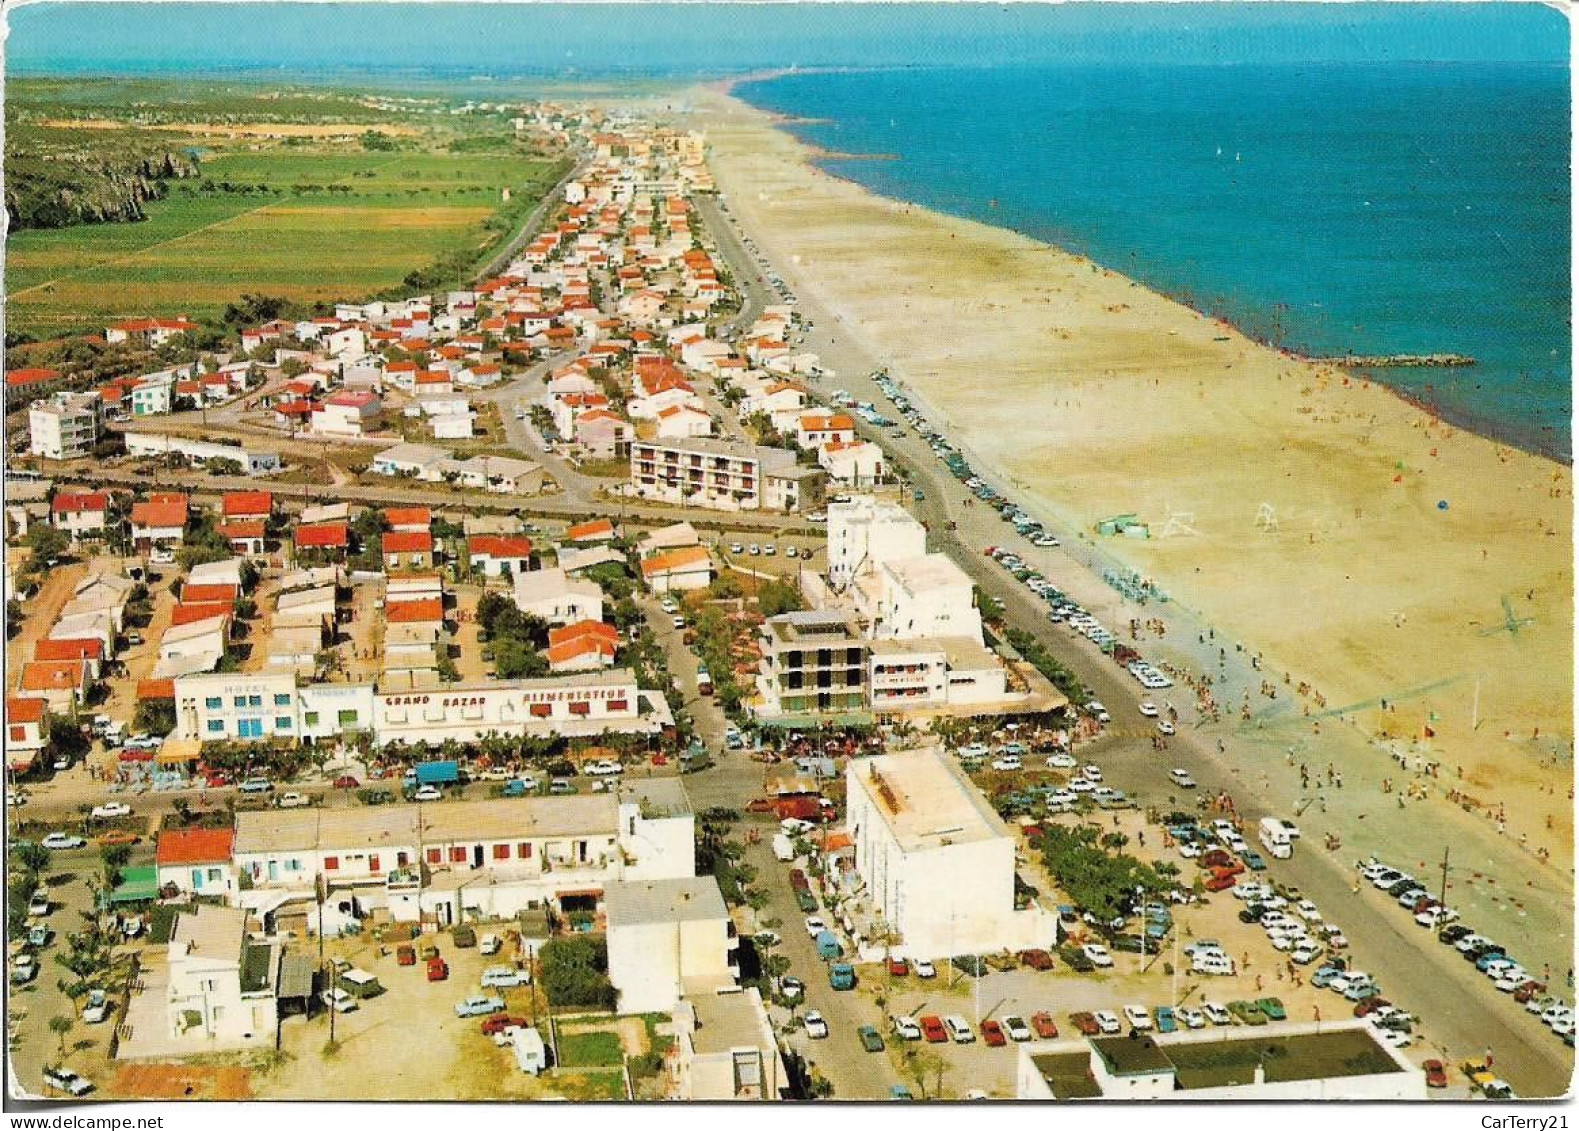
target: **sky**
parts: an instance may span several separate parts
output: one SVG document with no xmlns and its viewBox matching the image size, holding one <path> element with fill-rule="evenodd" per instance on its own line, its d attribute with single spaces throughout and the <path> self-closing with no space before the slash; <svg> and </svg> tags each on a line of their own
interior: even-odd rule
<svg viewBox="0 0 1579 1131">
<path fill-rule="evenodd" d="M 42 2 L 7 7 L 6 71 L 10 74 L 149 74 L 265 71 L 300 78 L 331 71 L 415 71 L 488 74 L 729 73 L 769 68 L 1045 62 L 1234 63 L 1345 61 L 1524 61 L 1566 63 L 1570 28 L 1558 10 L 1532 3 L 1190 4 L 812 4 L 288 3 Z"/>
</svg>

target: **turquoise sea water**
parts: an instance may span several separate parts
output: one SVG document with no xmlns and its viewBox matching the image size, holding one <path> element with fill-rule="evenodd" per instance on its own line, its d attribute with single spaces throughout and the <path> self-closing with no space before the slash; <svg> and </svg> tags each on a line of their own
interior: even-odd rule
<svg viewBox="0 0 1579 1131">
<path fill-rule="evenodd" d="M 1529 449 L 1571 459 L 1569 81 L 1566 67 L 1530 63 L 1328 64 L 1316 65 L 1028 65 L 792 74 L 736 87 L 752 105 L 811 122 L 790 126 L 799 137 L 836 153 L 893 155 L 889 160 L 829 158 L 823 167 L 882 194 L 1012 229 L 1080 252 L 1199 309 L 1227 317 L 1251 335 L 1315 355 L 1456 353 L 1476 357 L 1475 368 L 1380 370 L 1373 375 L 1465 425 Z"/>
</svg>

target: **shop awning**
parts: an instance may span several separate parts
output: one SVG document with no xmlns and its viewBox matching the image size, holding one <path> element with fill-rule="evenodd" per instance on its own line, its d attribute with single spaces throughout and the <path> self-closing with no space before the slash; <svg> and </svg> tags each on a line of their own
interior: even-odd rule
<svg viewBox="0 0 1579 1131">
<path fill-rule="evenodd" d="M 561 899 L 570 898 L 589 898 L 598 899 L 603 897 L 603 889 L 575 889 L 555 892 L 557 898 Z"/>
<path fill-rule="evenodd" d="M 763 728 L 781 730 L 808 730 L 857 727 L 871 728 L 877 724 L 875 718 L 870 712 L 847 712 L 835 714 L 818 714 L 806 713 L 756 719 L 756 724 Z"/>
<path fill-rule="evenodd" d="M 195 762 L 201 757 L 201 742 L 196 740 L 168 740 L 158 752 L 155 761 L 161 765 L 167 765 Z"/>
<path fill-rule="evenodd" d="M 155 754 L 151 751 L 122 749 L 118 755 L 118 760 L 122 762 L 152 762 Z"/>
<path fill-rule="evenodd" d="M 158 898 L 157 867 L 153 865 L 126 867 L 122 870 L 121 879 L 109 896 L 109 901 L 112 905 L 129 903 L 150 902 Z"/>
</svg>

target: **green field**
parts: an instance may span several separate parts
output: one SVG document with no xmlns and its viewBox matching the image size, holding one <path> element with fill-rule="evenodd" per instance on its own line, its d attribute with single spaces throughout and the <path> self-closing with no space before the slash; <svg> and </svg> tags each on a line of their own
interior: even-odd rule
<svg viewBox="0 0 1579 1131">
<path fill-rule="evenodd" d="M 140 315 L 214 316 L 243 293 L 278 295 L 302 302 L 354 300 L 399 284 L 409 273 L 457 256 L 480 259 L 485 248 L 500 238 L 501 221 L 518 224 L 563 171 L 564 163 L 521 155 L 352 151 L 310 152 L 285 146 L 274 150 L 202 154 L 200 177 L 170 183 L 167 199 L 148 203 L 146 222 L 16 231 L 8 240 L 5 278 L 9 329 L 42 338 L 101 327 L 107 322 Z M 502 207 L 505 187 L 514 199 Z"/>
</svg>

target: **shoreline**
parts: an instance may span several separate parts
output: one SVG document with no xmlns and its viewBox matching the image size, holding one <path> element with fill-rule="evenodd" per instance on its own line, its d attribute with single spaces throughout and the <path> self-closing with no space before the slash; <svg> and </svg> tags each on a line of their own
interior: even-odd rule
<svg viewBox="0 0 1579 1131">
<path fill-rule="evenodd" d="M 1472 406 L 1441 404 L 1423 391 L 1393 386 L 1382 373 L 1390 369 L 1439 369 L 1450 372 L 1475 365 L 1477 360 L 1449 351 L 1429 351 L 1424 354 L 1385 354 L 1360 365 L 1352 351 L 1323 353 L 1273 341 L 1228 314 L 1198 305 L 1189 295 L 1157 284 L 1131 280 L 1151 293 L 1212 320 L 1248 340 L 1295 361 L 1342 370 L 1379 385 L 1404 402 L 1437 419 L 1493 442 L 1572 468 L 1575 454 L 1570 436 L 1566 451 L 1561 437 L 1544 438 L 1554 429 L 1533 421 L 1526 423 L 1496 419 Z M 831 119 L 802 117 L 758 107 L 734 91 L 737 86 L 814 72 L 784 68 L 726 79 L 705 88 L 726 96 L 765 118 L 810 153 L 813 166 L 824 175 L 848 184 L 860 192 L 910 208 L 922 209 L 966 223 L 979 224 L 1055 250 L 1119 275 L 1123 272 L 1066 245 L 982 218 L 888 195 L 826 166 L 826 162 L 845 160 L 900 160 L 900 155 L 833 152 L 785 127 L 827 124 Z M 1447 359 L 1438 364 L 1424 364 L 1432 358 Z"/>
<path fill-rule="evenodd" d="M 1364 374 L 1295 357 L 1077 255 L 1005 229 L 882 197 L 816 165 L 814 150 L 741 101 L 714 106 L 709 139 L 726 158 L 715 173 L 737 211 L 788 278 L 798 276 L 870 354 L 881 359 L 986 472 L 1081 536 L 1085 547 L 1155 578 L 1189 610 L 1311 684 L 1376 742 L 1419 737 L 1429 725 L 1446 757 L 1461 760 L 1474 789 L 1514 798 L 1527 784 L 1538 794 L 1570 782 L 1572 676 L 1571 468 L 1461 429 Z M 1141 541 L 1100 539 L 1090 525 L 1103 514 L 1138 511 L 1157 531 L 1173 512 L 1193 513 L 1199 534 Z M 1498 596 L 1511 594 L 1549 630 L 1499 635 Z M 1261 500 L 1276 507 L 1278 534 L 1258 533 L 1252 521 Z M 1467 702 L 1477 681 L 1487 689 L 1472 713 Z"/>
</svg>

